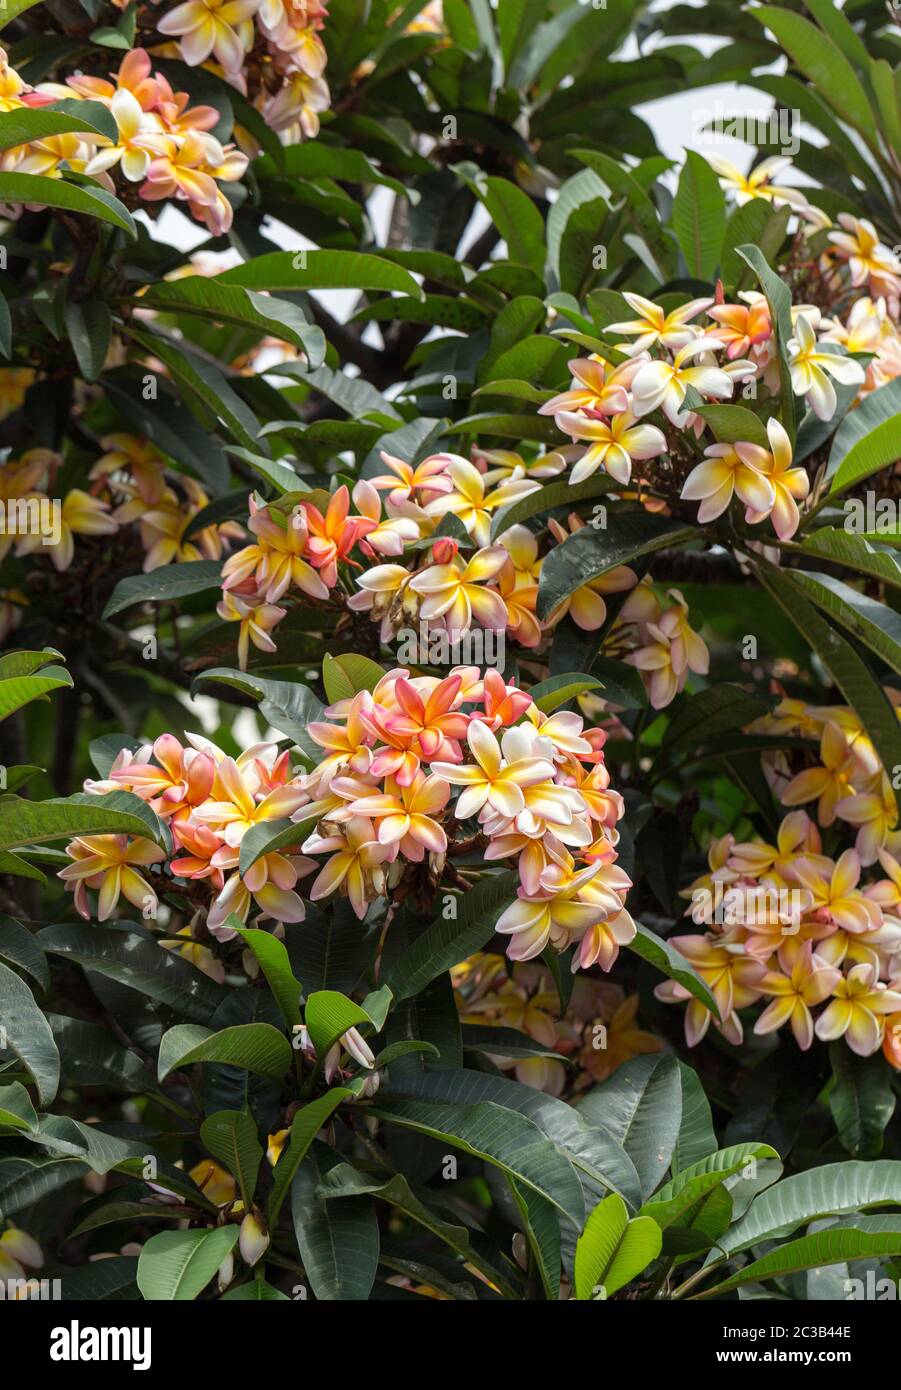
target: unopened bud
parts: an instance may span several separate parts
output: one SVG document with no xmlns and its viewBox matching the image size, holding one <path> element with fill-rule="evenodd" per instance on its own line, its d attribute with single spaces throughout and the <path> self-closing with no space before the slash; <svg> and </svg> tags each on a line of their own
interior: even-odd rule
<svg viewBox="0 0 901 1390">
<path fill-rule="evenodd" d="M 234 1258 L 232 1253 L 230 1252 L 220 1266 L 217 1275 L 217 1280 L 219 1291 L 223 1292 L 231 1282 L 234 1276 Z"/>
<path fill-rule="evenodd" d="M 435 542 L 432 549 L 433 558 L 436 564 L 448 564 L 458 555 L 459 545 L 457 541 L 449 537 L 440 537 Z"/>
<path fill-rule="evenodd" d="M 261 1216 L 253 1211 L 245 1215 L 240 1228 L 239 1249 L 243 1260 L 250 1266 L 254 1266 L 268 1250 L 270 1243 L 270 1238 L 268 1230 Z"/>
</svg>

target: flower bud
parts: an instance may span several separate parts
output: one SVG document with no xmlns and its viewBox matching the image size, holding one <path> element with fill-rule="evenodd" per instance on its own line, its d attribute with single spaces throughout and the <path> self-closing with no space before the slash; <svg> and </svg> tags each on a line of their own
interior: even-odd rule
<svg viewBox="0 0 901 1390">
<path fill-rule="evenodd" d="M 268 1230 L 261 1216 L 254 1210 L 245 1215 L 241 1225 L 239 1239 L 239 1249 L 242 1257 L 248 1265 L 253 1266 L 259 1261 L 268 1249 L 270 1244 L 270 1238 Z"/>
</svg>

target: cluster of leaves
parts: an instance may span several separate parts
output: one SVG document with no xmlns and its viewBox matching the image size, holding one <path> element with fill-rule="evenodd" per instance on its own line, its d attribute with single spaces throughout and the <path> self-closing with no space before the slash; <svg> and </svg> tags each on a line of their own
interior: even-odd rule
<svg viewBox="0 0 901 1390">
<path fill-rule="evenodd" d="M 845 388 L 830 422 L 806 412 L 789 387 L 790 308 L 824 286 L 787 210 L 761 198 L 731 210 L 708 164 L 694 154 L 675 172 L 634 105 L 717 82 L 750 81 L 826 137 L 795 158 L 828 215 L 867 216 L 889 246 L 901 240 L 898 32 L 876 0 L 740 8 L 727 0 L 654 12 L 636 0 L 611 0 L 600 10 L 561 0 L 445 0 L 441 24 L 415 28 L 419 4 L 332 0 L 323 34 L 334 103 L 317 140 L 284 148 L 239 94 L 207 70 L 164 58 L 173 85 L 221 111 L 217 136 L 258 142 L 228 232 L 196 247 L 234 262 L 209 275 L 122 199 L 71 167 L 30 196 L 23 173 L 0 170 L 0 201 L 18 213 L 6 226 L 0 326 L 3 447 L 53 451 L 66 487 L 83 485 L 112 433 L 149 440 L 173 476 L 196 480 L 208 496 L 180 539 L 246 516 L 249 489 L 283 511 L 383 472 L 382 452 L 413 465 L 441 450 L 511 450 L 530 460 L 562 435 L 539 407 L 568 387 L 573 352 L 618 360 L 613 324 L 634 317 L 622 290 L 673 306 L 690 297 L 760 291 L 775 327 L 783 425 L 815 488 L 797 536 L 768 553 L 734 513 L 703 527 L 678 493 L 694 458 L 673 438 L 666 510 L 645 510 L 601 473 L 575 486 L 556 478 L 495 516 L 491 533 L 605 511 L 605 526 L 576 529 L 545 561 L 536 602 L 539 619 L 620 565 L 680 587 L 711 650 L 711 671 L 660 713 L 610 641 L 619 606 L 592 632 L 563 620 L 537 662 L 515 652 L 503 674 L 571 709 L 588 695 L 619 712 L 605 751 L 627 802 L 618 852 L 634 883 L 629 909 L 642 925 L 620 972 L 668 1050 L 626 1062 L 572 1105 L 507 1077 L 497 1059 L 555 1056 L 523 1032 L 461 1025 L 449 971 L 489 945 L 516 883 L 473 853 L 433 906 L 374 903 L 362 925 L 339 898 L 278 935 L 239 923 L 217 979 L 135 919 L 82 925 L 55 879 L 66 841 L 83 834 L 140 836 L 170 852 L 169 828 L 134 794 L 76 792 L 87 776 L 106 778 L 117 755 L 174 728 L 205 732 L 236 756 L 255 716 L 308 766 L 310 718 L 372 683 L 371 663 L 391 664 L 376 628 L 338 603 L 298 606 L 280 628 L 278 653 L 252 652 L 249 672 L 233 670 L 233 635 L 214 617 L 222 560 L 189 558 L 145 573 L 135 536 L 81 535 L 65 574 L 35 556 L 4 556 L 0 598 L 18 609 L 17 648 L 0 658 L 0 1213 L 40 1241 L 69 1298 L 502 1299 L 737 1296 L 748 1288 L 802 1298 L 840 1290 L 857 1262 L 901 1258 L 901 1144 L 890 1128 L 898 1082 L 885 1061 L 755 1039 L 738 1053 L 714 1033 L 687 1066 L 676 1022 L 653 999 L 662 972 L 719 1018 L 708 984 L 666 939 L 713 836 L 773 839 L 781 814 L 760 756 L 810 761 L 804 739 L 744 731 L 786 697 L 808 706 L 847 705 L 891 774 L 901 767 L 901 726 L 884 686 L 901 672 L 898 537 L 844 531 L 844 503 L 874 484 L 896 497 L 901 388 L 895 379 L 860 399 Z M 30 84 L 108 68 L 109 51 L 132 46 L 131 10 L 84 1 L 84 19 L 11 0 L 2 17 L 11 66 Z M 73 112 L 65 103 L 0 115 L 3 149 L 95 124 L 109 139 L 108 112 Z M 688 400 L 720 442 L 765 442 L 773 400 L 711 406 Z M 242 867 L 297 837 L 276 823 L 242 847 Z M 704 24 L 729 43 L 708 57 L 683 40 Z M 320 292 L 348 291 L 355 304 L 342 320 Z M 172 935 L 189 922 L 182 899 L 168 899 Z M 549 958 L 563 1007 L 570 987 L 566 965 Z M 376 234 L 387 195 L 395 200 L 387 237 Z"/>
</svg>

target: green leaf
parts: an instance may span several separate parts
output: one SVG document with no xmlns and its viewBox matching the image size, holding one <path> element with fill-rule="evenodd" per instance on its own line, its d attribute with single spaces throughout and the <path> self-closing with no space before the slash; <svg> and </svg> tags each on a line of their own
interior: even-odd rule
<svg viewBox="0 0 901 1390">
<path fill-rule="evenodd" d="M 602 688 L 602 683 L 590 676 L 584 676 L 578 673 L 572 672 L 553 676 L 532 687 L 529 692 L 538 708 L 548 715 L 580 694 Z"/>
<path fill-rule="evenodd" d="M 220 1110 L 207 1117 L 199 1128 L 201 1141 L 211 1155 L 231 1173 L 238 1183 L 246 1211 L 251 1208 L 259 1170 L 263 1157 L 263 1150 L 258 1138 L 256 1124 L 250 1111 L 246 1109 L 241 1111 Z"/>
<path fill-rule="evenodd" d="M 522 1114 L 492 1102 L 457 1104 L 380 1094 L 366 1109 L 381 1119 L 430 1135 L 497 1166 L 509 1176 L 542 1195 L 574 1224 L 580 1228 L 584 1217 L 584 1205 L 580 1185 L 570 1161 L 541 1131 L 537 1125 Z"/>
<path fill-rule="evenodd" d="M 21 1083 L 15 1082 L 9 1085 L 0 1085 L 0 1126 L 34 1132 L 38 1126 L 38 1118 L 27 1092 Z"/>
<path fill-rule="evenodd" d="M 826 560 L 872 577 L 893 588 L 901 588 L 901 564 L 894 553 L 884 548 L 876 549 L 861 534 L 826 526 L 802 540 L 803 549 L 814 557 Z"/>
<path fill-rule="evenodd" d="M 668 1169 L 679 1137 L 682 1118 L 682 1085 L 679 1064 L 674 1057 L 661 1054 L 632 1058 L 621 1066 L 605 1082 L 592 1088 L 576 1107 L 580 1115 L 589 1123 L 597 1123 L 607 1128 L 621 1144 L 636 1166 L 645 1199 L 656 1189 Z"/>
<path fill-rule="evenodd" d="M 256 1278 L 248 1282 L 231 1289 L 221 1296 L 218 1301 L 291 1301 L 286 1295 L 262 1279 Z"/>
<path fill-rule="evenodd" d="M 807 642 L 811 645 L 869 733 L 885 768 L 901 765 L 901 734 L 895 714 L 884 692 L 854 648 L 820 614 L 815 606 L 806 597 L 798 580 L 800 572 L 785 573 L 761 560 L 757 566 L 760 579 Z"/>
<path fill-rule="evenodd" d="M 161 948 L 149 933 L 135 930 L 130 923 L 122 927 L 57 924 L 45 928 L 37 934 L 37 944 L 48 953 L 64 957 L 171 1007 L 177 1014 L 200 1024 L 208 1024 L 225 997 L 225 991 L 179 955 Z"/>
<path fill-rule="evenodd" d="M 745 407 L 725 404 L 701 405 L 696 411 L 710 426 L 718 442 L 734 443 L 739 442 L 748 442 L 756 444 L 769 451 L 770 444 L 764 422 Z"/>
<path fill-rule="evenodd" d="M 865 397 L 856 408 L 848 413 L 835 435 L 827 467 L 827 476 L 832 478 L 829 497 L 845 492 L 901 456 L 901 378 L 896 378 Z"/>
<path fill-rule="evenodd" d="M 60 1067 L 59 1054 L 50 1028 L 31 991 L 25 982 L 4 964 L 0 963 L 0 1040 L 5 1040 L 4 1047 L 21 1060 L 32 1076 L 42 1105 L 49 1105 L 55 1096 L 59 1085 Z"/>
<path fill-rule="evenodd" d="M 610 1191 L 619 1191 L 626 1201 L 637 1206 L 640 1202 L 640 1187 L 634 1166 L 622 1147 L 610 1132 L 596 1124 L 588 1125 L 571 1105 L 506 1078 L 461 1068 L 392 1074 L 389 1087 L 383 1086 L 378 1095 L 379 1104 L 384 1097 L 411 1099 L 467 1106 L 488 1103 L 526 1116 L 553 1142 L 575 1167 L 587 1194 L 595 1201 Z"/>
<path fill-rule="evenodd" d="M 442 1240 L 467 1263 L 478 1267 L 508 1298 L 517 1298 L 517 1293 L 508 1273 L 487 1262 L 473 1244 L 466 1226 L 447 1223 L 439 1218 L 414 1192 L 404 1174 L 398 1172 L 388 1177 L 363 1173 L 345 1162 L 339 1162 L 329 1169 L 316 1190 L 318 1196 L 327 1203 L 340 1202 L 362 1196 L 378 1198 L 394 1206 L 403 1214 Z M 314 1151 L 319 1154 L 320 1145 Z"/>
<path fill-rule="evenodd" d="M 683 986 L 718 1019 L 719 1013 L 714 997 L 705 982 L 684 957 L 668 942 L 636 922 L 636 935 L 627 948 L 647 961 L 662 973 Z"/>
<path fill-rule="evenodd" d="M 220 588 L 222 562 L 217 560 L 200 560 L 164 566 L 145 574 L 130 575 L 118 581 L 105 606 L 102 617 L 107 619 L 137 603 L 154 602 L 169 602 L 197 593 Z"/>
<path fill-rule="evenodd" d="M 231 387 L 223 373 L 206 360 L 191 352 L 187 345 L 178 346 L 158 332 L 139 328 L 130 320 L 126 331 L 153 356 L 159 358 L 168 368 L 179 387 L 190 397 L 195 397 L 233 436 L 244 447 L 265 454 L 269 447 L 259 439 L 260 425 L 250 409 Z"/>
<path fill-rule="evenodd" d="M 755 1260 L 727 1279 L 694 1295 L 698 1299 L 721 1295 L 745 1284 L 780 1277 L 807 1269 L 819 1268 L 852 1260 L 860 1260 L 901 1254 L 901 1232 L 882 1234 L 844 1228 L 840 1230 L 826 1230 L 784 1243 L 760 1259 Z"/>
<path fill-rule="evenodd" d="M 567 598 L 579 588 L 614 568 L 631 562 L 665 547 L 676 547 L 697 536 L 697 528 L 674 520 L 646 512 L 614 512 L 608 512 L 606 529 L 596 529 L 589 526 L 575 532 L 550 552 L 542 567 L 537 604 L 538 617 L 544 620 Z"/>
<path fill-rule="evenodd" d="M 178 1024 L 165 1033 L 160 1043 L 158 1061 L 158 1075 L 160 1082 L 173 1071 L 198 1062 L 215 1062 L 237 1067 L 274 1080 L 280 1080 L 292 1064 L 292 1049 L 285 1037 L 269 1023 L 252 1023 L 230 1027 L 214 1032 L 195 1024 Z"/>
<path fill-rule="evenodd" d="M 809 79 L 815 90 L 828 95 L 829 102 L 842 118 L 864 135 L 875 140 L 875 129 L 872 112 L 864 89 L 851 64 L 834 41 L 803 16 L 775 6 L 764 5 L 749 12 L 772 32 L 798 69 Z"/>
<path fill-rule="evenodd" d="M 574 485 L 565 480 L 553 481 L 497 510 L 492 518 L 491 531 L 492 542 L 510 527 L 557 508 L 572 506 L 582 501 L 603 497 L 615 483 L 606 475 L 596 475 L 580 483 Z"/>
<path fill-rule="evenodd" d="M 487 177 L 478 181 L 466 180 L 485 208 L 507 245 L 510 260 L 529 267 L 543 278 L 545 257 L 544 222 L 534 202 L 523 190 L 509 180 L 499 177 Z"/>
<path fill-rule="evenodd" d="M 300 1023 L 299 999 L 301 992 L 301 983 L 294 977 L 286 948 L 283 942 L 269 932 L 242 927 L 236 918 L 229 918 L 227 925 L 233 927 L 247 944 L 259 963 L 289 1030 Z"/>
<path fill-rule="evenodd" d="M 4 719 L 21 707 L 35 700 L 44 698 L 50 691 L 64 687 L 72 688 L 73 683 L 71 675 L 62 666 L 45 666 L 39 674 L 24 676 L 16 676 L 0 679 L 0 720 Z"/>
<path fill-rule="evenodd" d="M 50 137 L 71 132 L 81 132 L 110 139 L 114 142 L 118 140 L 118 129 L 110 111 L 99 101 L 80 100 L 73 98 L 37 108 L 22 107 L 0 114 L 0 151 Z M 10 7 L 8 3 L 4 8 L 8 16 Z"/>
<path fill-rule="evenodd" d="M 780 252 L 791 210 L 787 208 L 776 211 L 763 199 L 753 199 L 740 207 L 736 207 L 729 217 L 724 232 L 721 255 L 721 273 L 724 284 L 738 292 L 750 283 L 750 268 L 738 252 L 737 248 L 749 243 L 757 245 L 769 260 L 775 260 Z"/>
<path fill-rule="evenodd" d="M 137 1284 L 146 1301 L 191 1301 L 201 1293 L 236 1245 L 240 1233 L 236 1224 L 209 1230 L 165 1231 L 150 1237 L 144 1244 L 138 1259 Z"/>
<path fill-rule="evenodd" d="M 679 1171 L 673 1179 L 658 1190 L 651 1200 L 641 1208 L 641 1214 L 650 1215 L 664 1230 L 670 1227 L 689 1228 L 701 1214 L 712 1192 L 758 1161 L 779 1158 L 775 1150 L 766 1144 L 745 1143 L 715 1152 Z"/>
<path fill-rule="evenodd" d="M 273 1170 L 273 1183 L 268 1203 L 267 1214 L 269 1226 L 274 1229 L 282 1205 L 294 1179 L 296 1173 L 317 1133 L 326 1123 L 336 1108 L 345 1100 L 352 1099 L 353 1094 L 348 1088 L 334 1087 L 314 1101 L 298 1109 L 293 1117 L 289 1139 Z"/>
<path fill-rule="evenodd" d="M 843 1148 L 855 1158 L 875 1158 L 883 1148 L 883 1136 L 895 1110 L 895 1098 L 890 1071 L 881 1055 L 867 1058 L 857 1057 L 842 1041 L 831 1045 L 830 1056 L 835 1084 L 829 1092 L 829 1104 Z"/>
<path fill-rule="evenodd" d="M 687 697 L 679 704 L 664 733 L 663 748 L 670 750 L 681 743 L 695 745 L 701 741 L 705 743 L 719 734 L 742 728 L 770 711 L 770 702 L 747 692 L 737 685 L 724 682 Z"/>
<path fill-rule="evenodd" d="M 518 879 L 515 872 L 508 871 L 479 881 L 470 891 L 453 900 L 454 916 L 445 917 L 443 913 L 425 929 L 399 957 L 389 972 L 387 981 L 398 1001 L 414 996 L 436 977 L 485 947 L 494 934 L 496 923 L 501 913 L 515 899 Z"/>
<path fill-rule="evenodd" d="M 629 1220 L 625 1204 L 619 1195 L 613 1193 L 595 1206 L 576 1245 L 574 1272 L 575 1297 L 579 1300 L 590 1300 L 594 1292 L 602 1290 L 604 1298 L 623 1287 L 644 1270 L 661 1252 L 662 1234 L 656 1222 L 645 1216 Z"/>
<path fill-rule="evenodd" d="M 331 1165 L 342 1167 L 336 1154 L 320 1145 L 314 1145 L 301 1164 L 292 1182 L 291 1205 L 294 1231 L 305 1273 L 317 1301 L 365 1301 L 369 1299 L 378 1267 L 380 1243 L 379 1228 L 371 1195 L 361 1195 L 327 1200 L 316 1191 L 328 1171 L 319 1153 L 327 1155 Z"/>
<path fill-rule="evenodd" d="M 122 203 L 98 185 L 69 183 L 61 179 L 26 173 L 7 171 L 0 173 L 0 201 L 14 205 L 31 204 L 88 215 L 126 231 L 133 238 L 137 238 L 137 231 L 132 217 Z"/>
<path fill-rule="evenodd" d="M 326 696 L 331 704 L 351 698 L 362 690 L 372 691 L 385 675 L 384 669 L 376 662 L 360 654 L 350 653 L 334 657 L 326 652 L 322 665 L 322 678 Z"/>
<path fill-rule="evenodd" d="M 289 341 L 303 350 L 312 369 L 319 367 L 325 359 L 326 339 L 321 329 L 307 321 L 302 311 L 295 304 L 252 291 L 242 286 L 223 283 L 216 277 L 192 276 L 174 281 L 162 281 L 154 285 L 138 302 L 143 305 L 149 304 L 161 312 L 176 314 L 196 314 L 205 319 L 252 329 L 260 336 L 268 335 Z"/>
<path fill-rule="evenodd" d="M 674 1174 L 690 1167 L 708 1154 L 716 1150 L 717 1144 L 710 1105 L 697 1073 L 680 1060 L 679 1064 L 682 1093 L 682 1110 L 679 1134 L 672 1156 L 672 1166 Z"/>
<path fill-rule="evenodd" d="M 112 320 L 108 308 L 100 301 L 95 299 L 82 302 L 71 302 L 66 306 L 65 317 L 66 330 L 82 375 L 87 382 L 95 382 L 103 369 L 110 346 L 112 331 Z"/>
<path fill-rule="evenodd" d="M 106 1088 L 132 1094 L 157 1090 L 155 1080 L 138 1057 L 123 1046 L 108 1029 L 100 1025 L 54 1013 L 47 1013 L 46 1017 L 60 1053 L 64 1085 Z"/>
<path fill-rule="evenodd" d="M 349 289 L 395 291 L 422 298 L 422 292 L 418 284 L 406 270 L 388 260 L 375 255 L 348 251 L 328 249 L 297 252 L 278 251 L 262 255 L 213 277 L 213 284 L 234 285 L 259 291 L 279 292 L 324 289 Z"/>
<path fill-rule="evenodd" d="M 794 446 L 797 429 L 797 412 L 791 378 L 787 345 L 793 335 L 791 315 L 792 294 L 785 282 L 774 272 L 760 248 L 755 245 L 736 246 L 736 253 L 753 271 L 768 302 L 779 356 L 781 392 L 780 419 Z"/>
<path fill-rule="evenodd" d="M 227 685 L 259 701 L 260 716 L 270 724 L 298 744 L 301 749 L 318 762 L 322 756 L 322 749 L 308 737 L 307 728 L 309 723 L 323 718 L 325 708 L 309 688 L 298 683 L 263 679 L 254 674 L 226 668 L 216 668 L 202 673 L 195 678 L 194 687 L 217 683 Z"/>
<path fill-rule="evenodd" d="M 764 1241 L 791 1234 L 799 1226 L 829 1215 L 853 1213 L 877 1206 L 901 1205 L 901 1162 L 889 1160 L 863 1161 L 850 1160 L 819 1166 L 783 1179 L 755 1198 L 744 1217 L 724 1235 L 720 1242 L 724 1254 L 729 1257 Z"/>
<path fill-rule="evenodd" d="M 793 577 L 810 597 L 841 626 L 878 655 L 892 670 L 901 673 L 901 616 L 887 606 L 826 574 L 795 570 Z"/>
<path fill-rule="evenodd" d="M 0 914 L 0 957 L 23 969 L 35 979 L 42 989 L 49 989 L 50 977 L 48 965 L 44 954 L 31 931 L 21 922 L 4 914 Z"/>
<path fill-rule="evenodd" d="M 672 224 L 690 274 L 701 280 L 712 280 L 719 266 L 721 248 L 726 224 L 725 198 L 716 175 L 706 159 L 692 150 L 687 150 L 685 162 L 672 208 Z"/>
<path fill-rule="evenodd" d="M 351 1028 L 374 1024 L 373 1020 L 365 1010 L 341 993 L 333 990 L 321 990 L 310 994 L 305 1004 L 304 1021 L 319 1059 L 323 1060 L 329 1050 L 338 1039 Z"/>
<path fill-rule="evenodd" d="M 631 229 L 631 234 L 636 235 L 642 240 L 650 253 L 662 278 L 675 261 L 671 243 L 664 234 L 656 208 L 650 197 L 631 171 L 606 154 L 596 150 L 575 149 L 568 152 L 591 169 L 625 202 L 619 211 Z"/>
</svg>

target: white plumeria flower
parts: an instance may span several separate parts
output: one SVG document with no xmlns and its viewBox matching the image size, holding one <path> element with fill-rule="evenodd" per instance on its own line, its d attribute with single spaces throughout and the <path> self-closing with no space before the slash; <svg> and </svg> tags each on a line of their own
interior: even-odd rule
<svg viewBox="0 0 901 1390">
<path fill-rule="evenodd" d="M 84 173 L 92 177 L 119 164 L 124 177 L 132 182 L 144 181 L 151 158 L 149 149 L 142 146 L 140 137 L 148 135 L 148 123 L 140 104 L 131 91 L 123 88 L 116 91 L 110 103 L 110 109 L 116 121 L 119 139 L 117 144 L 110 143 L 99 149 L 85 166 Z"/>
<path fill-rule="evenodd" d="M 636 416 L 643 416 L 659 408 L 674 425 L 681 428 L 687 423 L 689 412 L 680 413 L 688 386 L 694 387 L 700 394 L 722 400 L 730 400 L 733 394 L 733 378 L 710 360 L 694 366 L 687 365 L 696 357 L 723 349 L 723 344 L 718 338 L 702 337 L 688 343 L 678 350 L 672 363 L 660 360 L 646 363 L 636 375 L 633 382 L 633 409 Z M 755 370 L 752 363 L 731 364 L 733 371 L 740 365 L 753 375 Z"/>
<path fill-rule="evenodd" d="M 815 415 L 823 421 L 831 420 L 836 410 L 837 398 L 830 376 L 844 385 L 862 385 L 865 379 L 865 371 L 859 363 L 840 354 L 819 349 L 815 333 L 805 314 L 798 314 L 795 324 L 796 337 L 790 340 L 788 346 L 792 387 L 796 395 L 805 397 Z"/>
<path fill-rule="evenodd" d="M 588 478 L 601 467 L 620 484 L 627 485 L 630 479 L 633 459 L 647 459 L 658 456 L 666 450 L 665 436 L 656 426 L 639 424 L 631 410 L 608 418 L 593 418 L 564 411 L 555 417 L 558 428 L 576 439 L 588 441 L 589 447 L 570 472 L 569 483 L 574 485 Z"/>
<path fill-rule="evenodd" d="M 736 205 L 741 206 L 753 199 L 763 199 L 771 203 L 774 207 L 789 206 L 801 216 L 819 225 L 823 225 L 824 213 L 812 206 L 801 189 L 784 185 L 776 185 L 772 179 L 792 169 L 791 160 L 783 156 L 773 156 L 761 162 L 747 175 L 742 174 L 738 168 L 725 158 L 709 154 L 704 157 L 717 174 L 723 190 L 733 195 Z M 827 217 L 824 225 L 830 225 Z"/>
<path fill-rule="evenodd" d="M 606 332 L 620 332 L 638 336 L 635 343 L 619 345 L 620 349 L 634 355 L 643 352 L 658 342 L 669 350 L 677 350 L 697 337 L 700 330 L 690 325 L 689 321 L 714 303 L 713 297 L 692 300 L 667 314 L 661 306 L 637 294 L 626 292 L 622 296 L 640 317 L 635 320 L 609 324 Z"/>
</svg>

